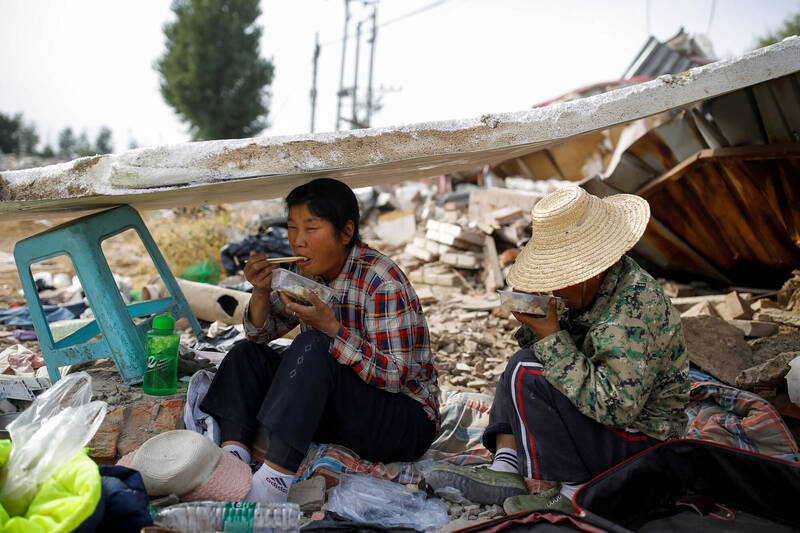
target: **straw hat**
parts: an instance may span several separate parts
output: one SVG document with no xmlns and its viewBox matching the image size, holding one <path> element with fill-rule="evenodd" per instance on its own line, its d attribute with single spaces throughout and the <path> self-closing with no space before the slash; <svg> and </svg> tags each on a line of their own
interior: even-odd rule
<svg viewBox="0 0 800 533">
<path fill-rule="evenodd" d="M 640 238 L 644 232 L 650 216 L 649 204 L 642 197 L 626 194 L 620 194 L 601 199 L 588 193 L 580 187 L 569 186 L 555 191 L 542 198 L 535 206 L 532 212 L 532 236 L 512 266 L 507 277 L 507 282 L 513 289 L 528 292 L 546 292 L 561 289 L 584 281 L 606 270 L 618 261 Z"/>
<path fill-rule="evenodd" d="M 216 501 L 242 501 L 249 492 L 251 483 L 251 472 L 250 467 L 230 453 L 221 449 L 210 440 L 195 432 L 187 430 L 175 430 L 162 433 L 149 439 L 136 450 L 121 458 L 117 464 L 138 470 L 142 477 L 148 496 L 162 496 L 175 494 L 184 502 L 209 500 Z"/>
</svg>

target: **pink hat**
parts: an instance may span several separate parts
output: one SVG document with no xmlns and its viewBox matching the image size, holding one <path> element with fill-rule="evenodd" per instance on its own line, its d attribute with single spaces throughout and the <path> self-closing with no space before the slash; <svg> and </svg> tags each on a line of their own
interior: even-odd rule
<svg viewBox="0 0 800 533">
<path fill-rule="evenodd" d="M 175 430 L 162 433 L 151 438 L 141 445 L 137 450 L 122 457 L 117 464 L 138 470 L 142 477 L 149 496 L 177 495 L 183 502 L 208 500 L 217 501 L 242 501 L 249 492 L 252 478 L 250 467 L 230 453 L 219 448 L 210 440 L 195 432 L 187 430 Z"/>
</svg>

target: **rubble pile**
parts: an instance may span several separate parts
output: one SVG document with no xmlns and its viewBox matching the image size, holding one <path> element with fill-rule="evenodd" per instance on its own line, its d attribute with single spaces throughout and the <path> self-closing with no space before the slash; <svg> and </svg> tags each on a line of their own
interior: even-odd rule
<svg viewBox="0 0 800 533">
<path fill-rule="evenodd" d="M 368 243 L 384 251 L 404 268 L 422 301 L 428 320 L 442 388 L 492 394 L 507 361 L 518 348 L 512 334 L 521 324 L 501 305 L 495 290 L 505 288 L 505 276 L 518 251 L 530 236 L 530 213 L 537 200 L 548 192 L 548 182 L 536 182 L 542 190 L 531 191 L 500 187 L 472 188 L 468 195 L 459 195 L 460 201 L 453 201 L 433 188 L 425 194 L 414 184 L 415 195 L 400 191 L 407 198 L 412 197 L 416 204 L 368 218 L 363 231 Z M 682 317 L 688 350 L 693 367 L 726 384 L 753 392 L 774 403 L 795 435 L 800 437 L 800 408 L 788 401 L 786 376 L 789 363 L 800 351 L 800 273 L 798 269 L 779 291 L 741 287 L 712 287 L 703 280 L 683 284 L 666 278 L 658 280 Z M 391 243 L 380 239 L 403 219 L 403 240 L 394 239 Z M 516 184 L 514 179 L 503 180 L 495 177 L 492 182 L 498 185 Z M 563 182 L 551 181 L 549 187 L 563 186 Z M 416 230 L 409 230 L 413 216 Z"/>
<path fill-rule="evenodd" d="M 521 324 L 501 305 L 497 290 L 506 288 L 505 277 L 522 245 L 530 238 L 532 208 L 544 194 L 564 184 L 557 181 L 537 182 L 537 189 L 512 189 L 515 179 L 487 179 L 482 187 L 471 183 L 454 184 L 451 176 L 432 181 L 358 190 L 364 216 L 361 232 L 364 241 L 393 258 L 406 271 L 425 309 L 442 389 L 493 394 L 498 380 L 518 346 L 512 334 Z M 703 282 L 680 283 L 666 279 L 658 280 L 683 319 L 686 340 L 693 366 L 717 380 L 757 394 L 773 404 L 796 436 L 800 436 L 800 407 L 788 400 L 786 375 L 800 348 L 800 269 L 777 291 L 741 287 L 713 288 Z M 95 377 L 95 395 L 112 405 L 107 423 L 97 432 L 95 460 L 111 462 L 122 452 L 130 451 L 154 433 L 180 426 L 181 396 L 186 389 L 160 403 L 121 383 L 110 360 L 84 365 Z M 43 378 L 47 375 L 31 328 L 6 325 L 0 319 L 0 368 L 7 378 Z M 82 293 L 78 280 L 64 272 L 51 271 L 38 274 L 39 298 L 48 303 L 65 306 L 81 303 Z M 128 244 L 119 242 L 113 267 L 122 297 L 158 297 L 153 285 L 133 286 L 125 270 L 141 270 Z M 452 522 L 447 530 L 504 514 L 499 507 L 446 503 Z M 239 276 L 231 276 L 216 286 L 181 280 L 182 291 L 189 293 L 199 287 L 199 296 L 220 292 L 241 294 L 244 302 L 248 284 Z M 66 335 L 92 317 L 86 315 L 56 326 Z M 182 332 L 182 344 L 189 345 L 197 340 L 184 319 L 176 327 Z M 0 402 L 0 412 L 11 412 L 26 407 L 24 399 Z M 4 294 L 4 302 L 23 302 L 22 294 Z M 227 322 L 234 325 L 242 314 L 231 313 Z M 318 509 L 324 499 L 315 491 L 314 506 Z M 212 331 L 226 327 L 220 322 L 213 322 Z"/>
</svg>

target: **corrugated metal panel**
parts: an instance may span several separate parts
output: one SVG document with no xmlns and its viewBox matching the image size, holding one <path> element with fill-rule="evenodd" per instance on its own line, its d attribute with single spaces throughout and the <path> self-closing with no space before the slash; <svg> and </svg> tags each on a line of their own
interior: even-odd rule
<svg viewBox="0 0 800 533">
<path fill-rule="evenodd" d="M 710 269 L 685 253 L 687 249 L 707 260 L 712 269 L 740 283 L 757 286 L 766 284 L 772 272 L 775 281 L 800 265 L 800 77 L 797 73 L 720 96 L 676 116 L 668 123 L 651 130 L 631 145 L 602 186 L 592 181 L 584 185 L 590 192 L 604 196 L 618 191 L 643 195 L 650 203 L 654 219 L 672 233 L 668 239 L 651 227 L 645 235 L 645 243 L 635 250 L 655 265 L 682 265 L 683 269 L 707 276 Z"/>
<path fill-rule="evenodd" d="M 674 50 L 665 44 L 661 43 L 651 36 L 636 58 L 628 68 L 622 77 L 626 79 L 635 77 L 646 76 L 653 77 L 664 74 L 674 74 L 679 73 L 701 64 Z"/>
</svg>

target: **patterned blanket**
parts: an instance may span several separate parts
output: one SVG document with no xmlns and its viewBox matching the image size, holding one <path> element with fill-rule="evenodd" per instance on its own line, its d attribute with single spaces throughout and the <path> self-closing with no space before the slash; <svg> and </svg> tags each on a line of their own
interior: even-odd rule
<svg viewBox="0 0 800 533">
<path fill-rule="evenodd" d="M 757 395 L 719 382 L 707 375 L 697 371 L 691 371 L 690 376 L 692 380 L 690 395 L 690 403 L 686 410 L 690 420 L 685 437 L 707 440 L 783 459 L 800 462 L 800 451 L 791 433 L 786 426 L 781 416 L 771 404 Z"/>
<path fill-rule="evenodd" d="M 481 435 L 488 422 L 492 397 L 484 394 L 449 391 L 443 391 L 441 406 L 442 423 L 440 433 L 426 454 L 417 462 L 375 463 L 361 459 L 346 447 L 328 444 L 312 446 L 300 468 L 299 479 L 306 479 L 321 470 L 352 473 L 366 473 L 404 484 L 420 484 L 424 472 L 435 464 L 445 462 L 464 465 L 491 462 L 491 455 L 481 444 Z M 711 441 L 788 460 L 800 462 L 800 449 L 777 411 L 765 400 L 754 394 L 723 384 L 704 374 L 692 371 L 690 403 L 687 409 L 689 420 L 686 437 Z M 530 488 L 534 492 L 541 490 L 538 485 Z"/>
</svg>

